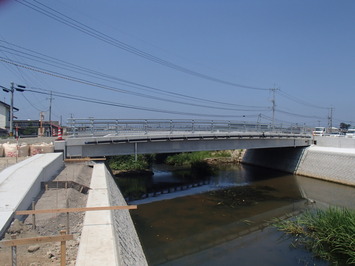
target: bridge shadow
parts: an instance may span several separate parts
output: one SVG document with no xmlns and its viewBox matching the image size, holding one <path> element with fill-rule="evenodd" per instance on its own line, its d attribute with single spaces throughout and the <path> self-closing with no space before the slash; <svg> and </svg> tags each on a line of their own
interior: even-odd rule
<svg viewBox="0 0 355 266">
<path fill-rule="evenodd" d="M 306 147 L 288 147 L 284 148 L 276 148 L 254 149 L 247 149 L 242 159 L 242 163 L 264 167 L 286 172 L 291 173 L 295 173 L 297 170 L 301 160 Z"/>
</svg>

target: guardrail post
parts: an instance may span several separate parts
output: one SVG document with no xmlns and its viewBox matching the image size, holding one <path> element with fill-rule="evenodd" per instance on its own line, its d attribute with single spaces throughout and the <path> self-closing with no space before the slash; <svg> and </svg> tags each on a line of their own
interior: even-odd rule
<svg viewBox="0 0 355 266">
<path fill-rule="evenodd" d="M 230 134 L 231 130 L 231 121 L 228 121 L 228 131 Z"/>
<path fill-rule="evenodd" d="M 118 128 L 118 120 L 116 120 L 116 134 L 117 136 L 119 131 Z"/>
<path fill-rule="evenodd" d="M 192 121 L 192 133 L 194 133 L 194 125 L 195 121 L 193 119 Z"/>
<path fill-rule="evenodd" d="M 148 122 L 149 121 L 145 120 L 144 129 L 146 135 L 148 132 Z"/>
<path fill-rule="evenodd" d="M 75 120 L 73 118 L 71 121 L 72 133 L 74 137 L 76 134 Z"/>
<path fill-rule="evenodd" d="M 171 119 L 170 121 L 170 134 L 172 134 L 173 130 L 173 123 Z"/>
<path fill-rule="evenodd" d="M 214 129 L 214 121 L 212 119 L 211 124 L 211 133 L 213 133 Z"/>
<path fill-rule="evenodd" d="M 90 119 L 91 123 L 91 133 L 93 137 L 94 135 L 94 120 L 92 119 Z"/>
</svg>

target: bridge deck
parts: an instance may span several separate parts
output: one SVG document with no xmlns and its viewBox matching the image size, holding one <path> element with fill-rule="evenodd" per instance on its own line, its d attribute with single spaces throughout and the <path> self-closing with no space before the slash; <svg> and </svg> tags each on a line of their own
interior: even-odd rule
<svg viewBox="0 0 355 266">
<path fill-rule="evenodd" d="M 162 131 L 155 131 L 153 132 L 124 132 L 117 134 L 108 134 L 104 136 L 77 136 L 66 139 L 65 144 L 56 142 L 56 150 L 65 150 L 67 157 L 96 157 L 118 155 L 155 153 L 164 153 L 185 152 L 211 150 L 245 149 L 268 148 L 310 146 L 311 135 L 302 134 L 247 132 L 219 132 L 193 131 L 195 132 L 177 131 L 172 132 Z"/>
</svg>

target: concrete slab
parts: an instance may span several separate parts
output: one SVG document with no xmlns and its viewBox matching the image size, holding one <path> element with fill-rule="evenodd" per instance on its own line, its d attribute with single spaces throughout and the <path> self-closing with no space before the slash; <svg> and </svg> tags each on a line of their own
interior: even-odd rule
<svg viewBox="0 0 355 266">
<path fill-rule="evenodd" d="M 90 212 L 86 212 L 82 231 L 76 265 L 118 265 L 116 243 L 114 235 L 113 219 L 110 211 L 92 211 Z M 89 195 L 87 203 L 87 207 L 106 206 L 110 206 L 108 195 L 107 185 L 105 173 L 105 168 L 104 164 L 98 164 L 94 166 L 90 187 Z"/>
<path fill-rule="evenodd" d="M 41 189 L 41 182 L 49 181 L 55 177 L 63 167 L 64 163 L 63 162 L 61 153 L 50 153 L 46 154 L 40 154 L 36 155 L 7 168 L 0 173 L 0 236 L 2 236 L 11 222 L 15 211 L 20 210 L 25 210 L 30 206 L 32 202 L 38 195 Z"/>
</svg>

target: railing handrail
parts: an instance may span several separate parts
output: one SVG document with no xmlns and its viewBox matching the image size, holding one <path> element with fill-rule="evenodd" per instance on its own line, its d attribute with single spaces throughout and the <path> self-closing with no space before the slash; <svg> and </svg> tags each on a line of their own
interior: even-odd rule
<svg viewBox="0 0 355 266">
<path fill-rule="evenodd" d="M 85 118 L 70 118 L 68 121 L 68 134 L 74 137 L 87 135 L 92 136 L 101 136 L 111 134 L 120 134 L 123 132 L 143 132 L 146 134 L 149 132 L 158 132 L 156 131 L 169 132 L 184 131 L 193 133 L 199 131 L 207 131 L 214 132 L 218 131 L 229 132 L 267 132 L 290 133 L 302 134 L 311 133 L 311 128 L 302 127 L 296 124 L 285 127 L 285 124 L 278 124 L 243 121 L 221 120 L 168 119 L 107 119 Z"/>
</svg>

